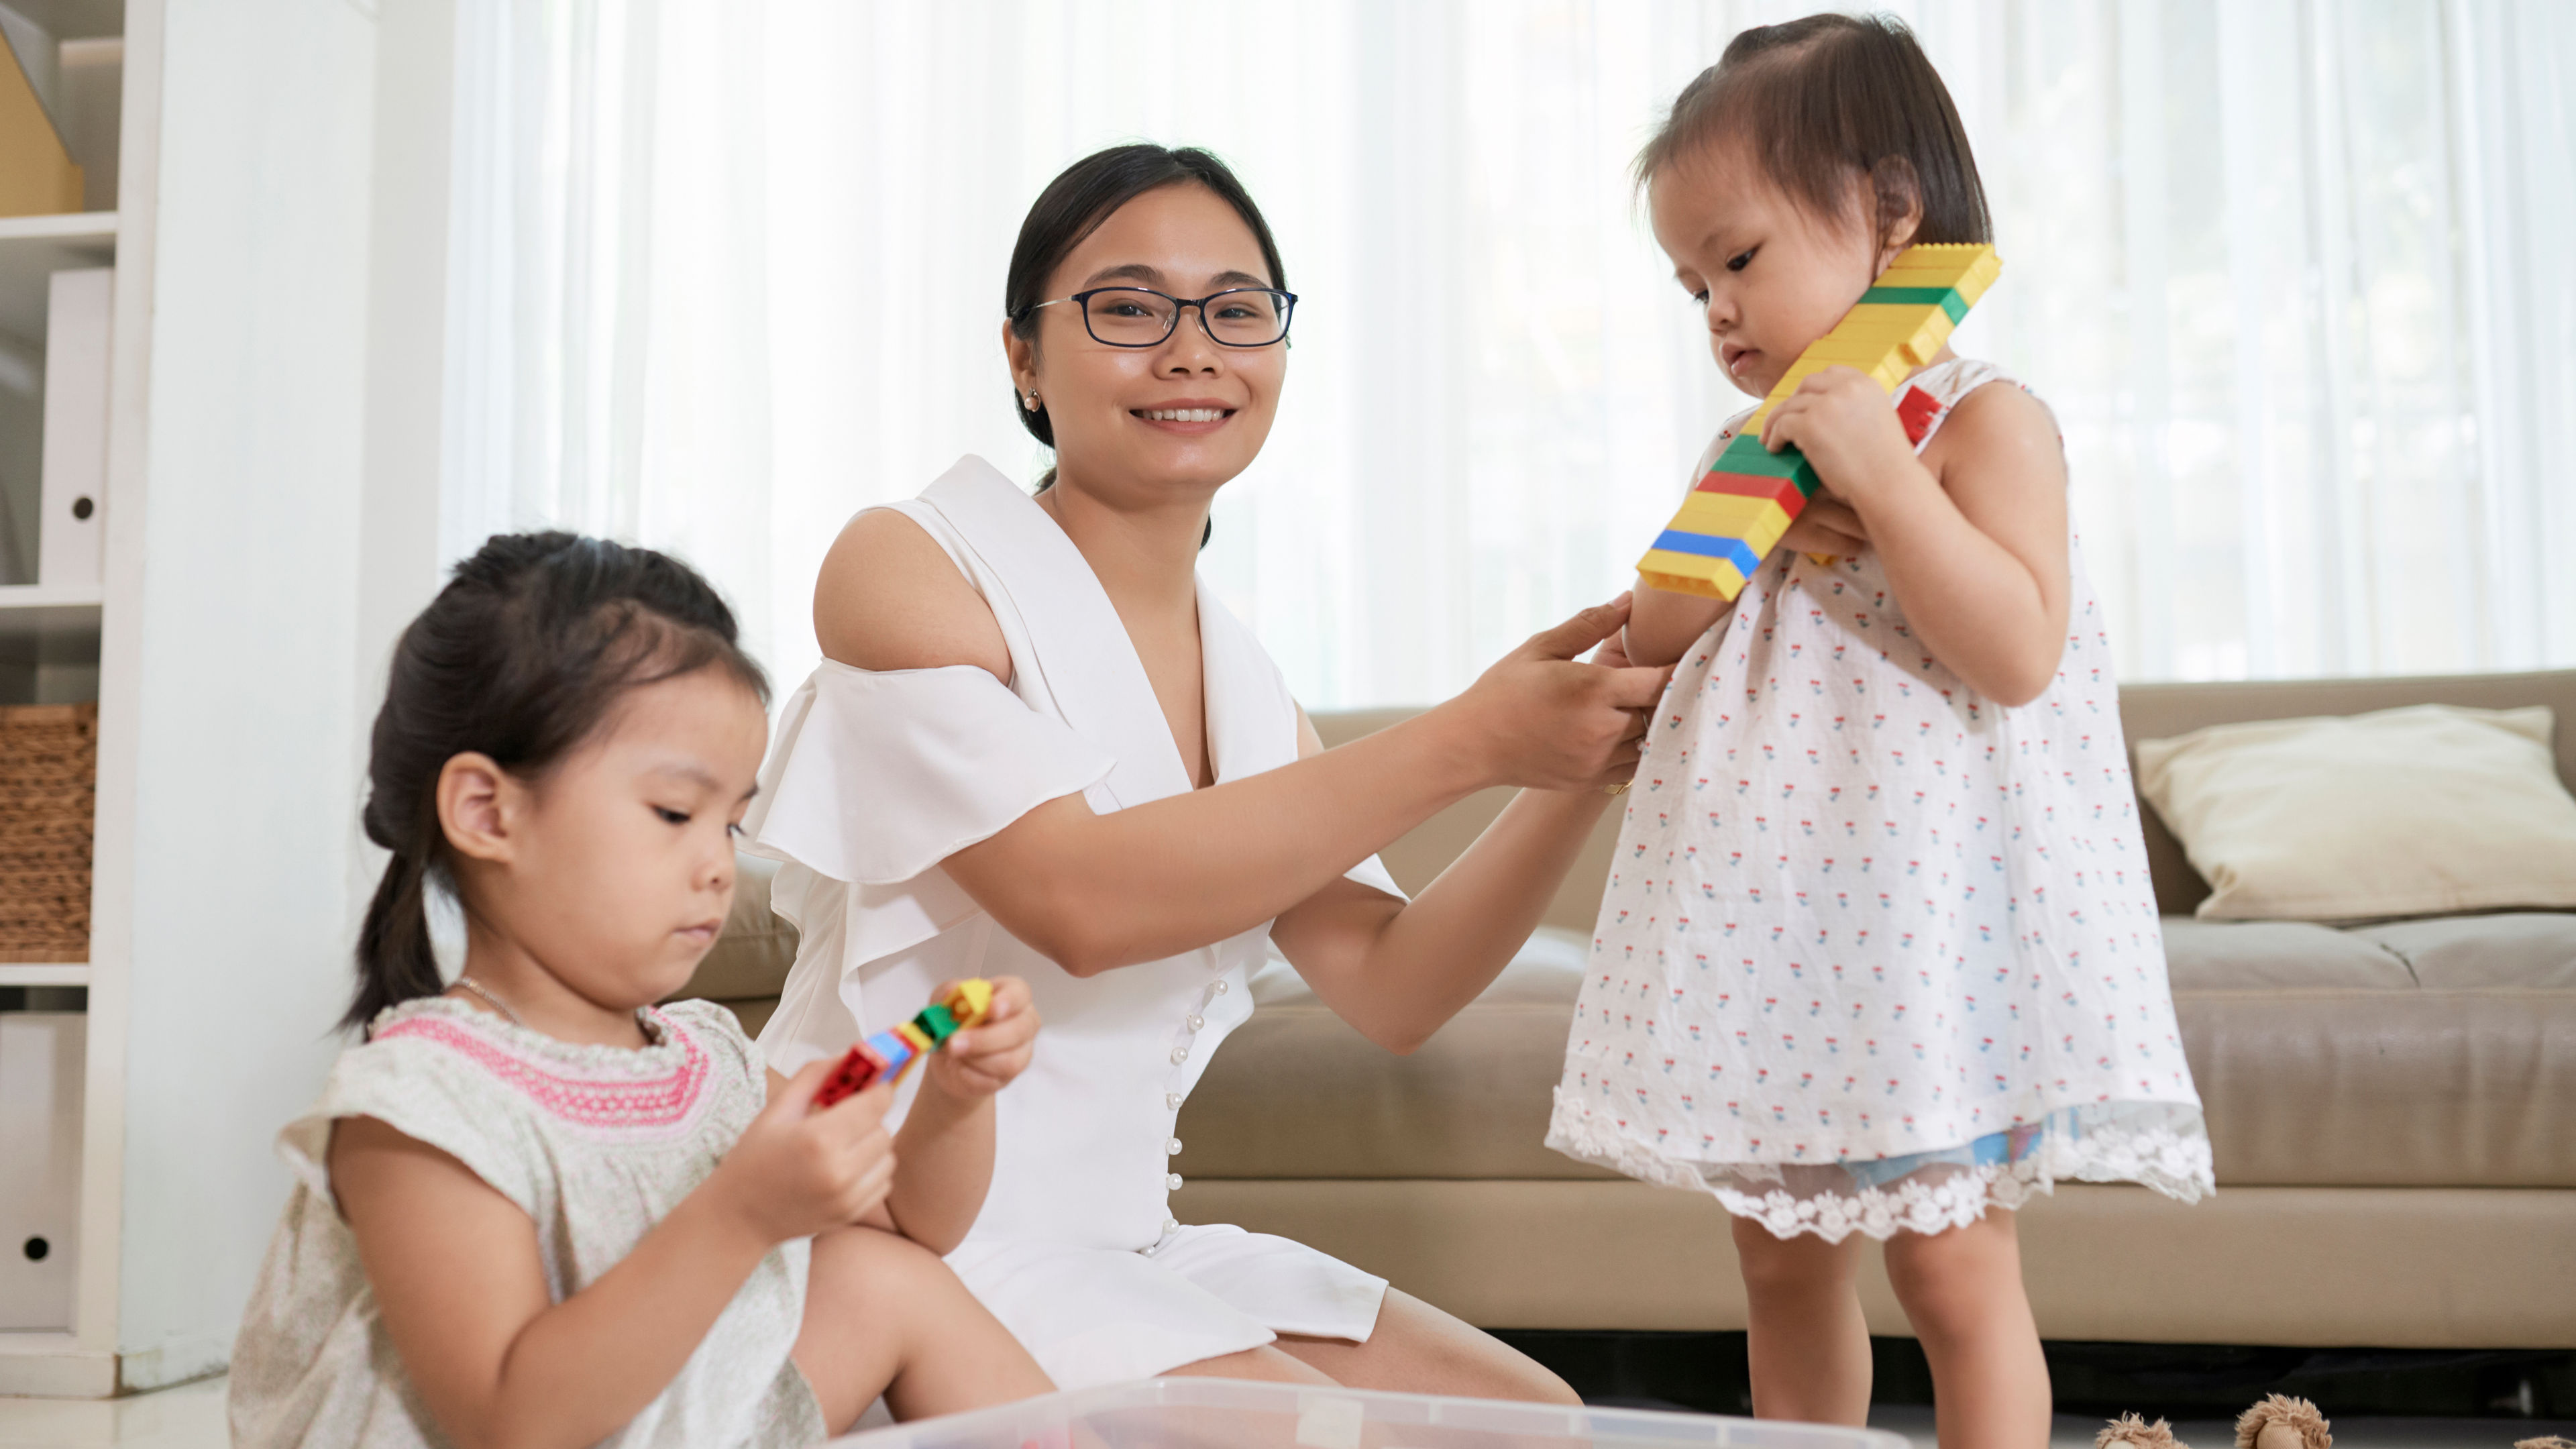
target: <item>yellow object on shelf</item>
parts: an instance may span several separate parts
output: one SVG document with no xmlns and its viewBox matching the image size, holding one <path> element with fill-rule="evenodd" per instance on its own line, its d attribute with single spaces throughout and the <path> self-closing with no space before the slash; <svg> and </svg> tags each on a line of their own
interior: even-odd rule
<svg viewBox="0 0 2576 1449">
<path fill-rule="evenodd" d="M 0 35 L 0 47 L 8 48 L 11 63 L 0 67 L 0 216 L 70 213 L 83 210 L 83 169 L 72 160 L 11 42 Z"/>
</svg>

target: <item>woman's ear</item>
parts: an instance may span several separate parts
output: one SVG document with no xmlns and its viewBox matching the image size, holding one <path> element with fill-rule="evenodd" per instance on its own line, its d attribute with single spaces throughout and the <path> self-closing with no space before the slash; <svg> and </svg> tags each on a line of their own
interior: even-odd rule
<svg viewBox="0 0 2576 1449">
<path fill-rule="evenodd" d="M 1020 335 L 1014 323 L 1006 318 L 1002 326 L 1002 339 L 1015 390 L 1024 397 L 1037 389 L 1035 339 Z"/>
<path fill-rule="evenodd" d="M 441 769 L 436 785 L 435 800 L 441 832 L 451 848 L 466 859 L 507 863 L 515 856 L 515 826 L 520 822 L 527 793 L 523 786 L 486 754 L 466 751 L 450 758 Z"/>
</svg>

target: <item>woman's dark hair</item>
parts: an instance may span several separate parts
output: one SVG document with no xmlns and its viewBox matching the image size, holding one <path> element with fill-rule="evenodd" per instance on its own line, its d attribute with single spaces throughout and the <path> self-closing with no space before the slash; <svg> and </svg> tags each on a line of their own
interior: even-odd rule
<svg viewBox="0 0 2576 1449">
<path fill-rule="evenodd" d="M 1882 245 L 1911 202 L 1922 208 L 1914 243 L 1979 243 L 1992 241 L 1989 212 L 1964 128 L 1945 86 L 1909 29 L 1894 17 L 1822 14 L 1740 32 L 1718 61 L 1686 86 L 1636 161 L 1635 177 L 1641 189 L 1662 171 L 1723 140 L 1743 143 L 1771 182 L 1813 215 L 1837 219 L 1850 215 L 1854 181 L 1867 182 L 1864 219 Z"/>
<path fill-rule="evenodd" d="M 1186 182 L 1201 185 L 1228 203 L 1252 232 L 1270 275 L 1269 286 L 1286 291 L 1284 268 L 1271 229 L 1245 188 L 1223 161 L 1205 150 L 1138 143 L 1100 150 L 1074 163 L 1053 179 L 1032 205 L 1019 234 L 1006 277 L 1005 313 L 1016 335 L 1032 341 L 1037 336 L 1042 289 L 1067 256 L 1125 203 L 1150 191 Z M 1013 411 L 1041 443 L 1054 447 L 1053 427 L 1044 407 L 1025 409 L 1015 395 Z"/>
<path fill-rule="evenodd" d="M 496 535 L 456 568 L 449 583 L 403 633 L 394 650 L 386 697 L 373 726 L 364 826 L 368 838 L 392 853 L 363 922 L 356 950 L 358 990 L 342 1026 L 363 1028 L 384 1008 L 445 990 L 428 930 L 427 891 L 447 860 L 434 794 L 444 765 L 459 753 L 479 752 L 521 779 L 539 777 L 599 730 L 625 692 L 714 666 L 766 702 L 766 676 L 740 646 L 734 616 L 713 588 L 691 568 L 659 552 L 561 532 Z"/>
</svg>

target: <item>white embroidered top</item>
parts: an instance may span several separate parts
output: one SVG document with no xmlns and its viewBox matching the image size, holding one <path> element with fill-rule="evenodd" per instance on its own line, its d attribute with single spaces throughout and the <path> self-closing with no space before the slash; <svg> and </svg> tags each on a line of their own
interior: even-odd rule
<svg viewBox="0 0 2576 1449">
<path fill-rule="evenodd" d="M 2056 679 L 2037 700 L 2011 708 L 1983 698 L 1914 640 L 1874 551 L 1822 565 L 1785 549 L 1768 558 L 1727 616 L 1685 654 L 1658 709 L 1624 821 L 1556 1096 L 1549 1145 L 1650 1181 L 1703 1188 L 1780 1236 L 1941 1231 L 2065 1178 L 2134 1180 L 2189 1201 L 2210 1188 L 2210 1154 L 2173 1011 L 2100 608 L 2072 538 L 2069 636 Z M 1969 391 L 2006 378 L 1990 364 L 1959 359 L 1921 372 L 1896 401 L 1918 450 Z"/>
<path fill-rule="evenodd" d="M 326 1160 L 334 1121 L 366 1115 L 453 1156 L 532 1218 L 549 1292 L 558 1303 L 598 1278 L 705 1179 L 766 1103 L 764 1057 L 725 1008 L 694 1000 L 638 1013 L 654 1043 L 641 1049 L 566 1044 L 447 997 L 405 1002 L 377 1016 L 368 1042 L 342 1052 L 316 1105 L 280 1132 L 278 1147 L 297 1179 L 246 1312 L 232 1361 L 228 1412 L 235 1446 L 304 1445 L 405 1449 L 448 1442 L 407 1379 L 359 1261 L 355 1238 L 332 1199 Z M 605 1446 L 760 1446 L 813 1444 L 827 1436 L 817 1404 L 789 1354 L 802 1322 L 809 1244 L 801 1239 L 772 1249 L 741 1288 L 673 1382 Z"/>
</svg>

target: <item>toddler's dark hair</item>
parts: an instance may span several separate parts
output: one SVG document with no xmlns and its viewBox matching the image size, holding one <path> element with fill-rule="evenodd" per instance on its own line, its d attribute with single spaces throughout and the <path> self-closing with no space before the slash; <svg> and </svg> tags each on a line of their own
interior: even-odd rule
<svg viewBox="0 0 2576 1449">
<path fill-rule="evenodd" d="M 1883 245 L 1910 203 L 1919 202 L 1922 213 L 1913 243 L 1979 243 L 1992 241 L 1988 208 L 1966 134 L 1948 92 L 1910 30 L 1894 17 L 1821 14 L 1739 32 L 1715 64 L 1688 84 L 1636 161 L 1635 178 L 1642 189 L 1661 171 L 1722 140 L 1742 143 L 1772 183 L 1813 215 L 1836 219 L 1849 215 L 1854 181 L 1862 183 L 1864 219 Z"/>
<path fill-rule="evenodd" d="M 404 632 L 394 650 L 386 699 L 372 727 L 369 800 L 362 816 L 367 837 L 392 853 L 365 917 L 355 953 L 359 988 L 342 1026 L 363 1028 L 385 1007 L 444 991 L 427 923 L 427 887 L 447 863 L 434 794 L 444 765 L 459 753 L 480 752 L 520 779 L 540 777 L 602 726 L 623 694 L 640 687 L 717 666 L 766 703 L 766 676 L 739 645 L 736 619 L 716 591 L 692 569 L 662 553 L 563 532 L 496 535 L 455 569 L 450 581 Z"/>
</svg>

